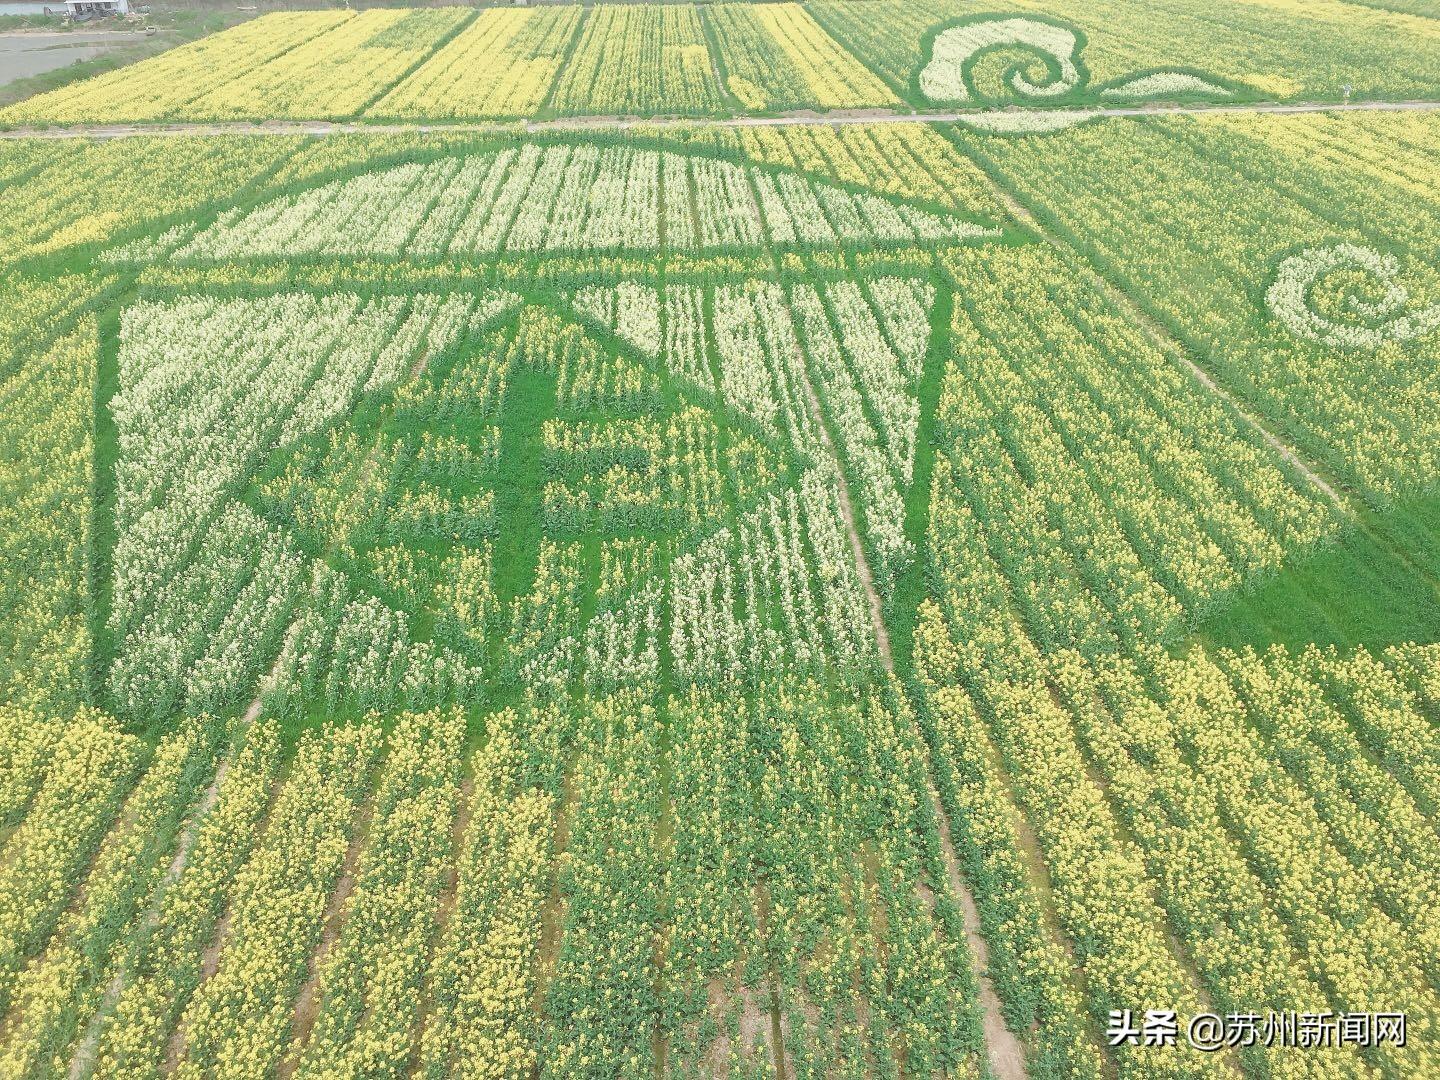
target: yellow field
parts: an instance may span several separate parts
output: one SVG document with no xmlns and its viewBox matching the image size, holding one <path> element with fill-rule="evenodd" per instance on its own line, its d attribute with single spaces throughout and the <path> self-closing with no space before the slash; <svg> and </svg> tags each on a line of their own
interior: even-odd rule
<svg viewBox="0 0 1440 1080">
<path fill-rule="evenodd" d="M 275 13 L 146 61 L 1 109 L 0 121 L 18 123 L 35 122 L 75 123 L 150 120 L 175 116 L 187 105 L 217 87 L 227 86 L 251 71 L 356 16 L 345 12 Z"/>
<path fill-rule="evenodd" d="M 895 95 L 876 77 L 830 37 L 798 3 L 758 4 L 752 10 L 755 16 L 782 48 L 801 73 L 817 103 L 824 108 L 851 107 L 866 105 L 888 105 L 896 103 Z"/>
<path fill-rule="evenodd" d="M 488 9 L 370 109 L 370 115 L 393 117 L 515 117 L 527 115 L 543 103 L 558 71 L 560 61 L 580 19 L 581 7 L 555 7 L 540 9 Z"/>
<path fill-rule="evenodd" d="M 434 44 L 470 16 L 464 9 L 415 10 L 379 9 L 355 15 L 329 30 L 233 80 L 222 83 L 190 104 L 189 113 L 206 119 L 344 117 L 354 115 L 434 48 Z"/>
</svg>

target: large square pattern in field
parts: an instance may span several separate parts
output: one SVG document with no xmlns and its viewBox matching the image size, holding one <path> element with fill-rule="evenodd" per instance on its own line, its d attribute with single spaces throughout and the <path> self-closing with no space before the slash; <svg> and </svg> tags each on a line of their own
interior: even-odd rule
<svg viewBox="0 0 1440 1080">
<path fill-rule="evenodd" d="M 502 686 L 614 688 L 670 671 L 683 680 L 779 670 L 782 662 L 844 678 L 864 676 L 877 662 L 866 577 L 888 590 L 914 559 L 904 530 L 938 288 L 925 247 L 983 241 L 999 231 L 959 216 L 787 171 L 710 156 L 560 141 L 390 165 L 220 214 L 112 252 L 115 264 L 249 265 L 258 280 L 283 264 L 316 273 L 364 259 L 386 268 L 387 286 L 243 295 L 182 294 L 133 304 L 122 316 L 118 392 L 111 404 L 118 440 L 111 689 L 120 703 L 139 711 L 220 709 L 262 684 L 267 701 L 302 710 L 481 700 Z M 871 563 L 857 571 L 836 483 L 843 469 L 855 477 Z M 875 260 L 862 274 L 810 254 L 836 245 Z M 431 269 L 410 290 L 395 287 L 410 267 Z M 205 641 L 186 628 L 199 622 L 227 628 Z M 710 256 L 741 267 L 717 279 Z"/>
</svg>

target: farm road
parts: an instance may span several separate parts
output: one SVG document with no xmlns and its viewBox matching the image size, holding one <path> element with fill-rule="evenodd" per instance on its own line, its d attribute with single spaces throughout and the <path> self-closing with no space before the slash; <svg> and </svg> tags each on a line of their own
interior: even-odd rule
<svg viewBox="0 0 1440 1080">
<path fill-rule="evenodd" d="M 274 120 L 262 122 L 189 122 L 129 124 L 83 124 L 17 128 L 0 131 L 0 140 L 34 138 L 68 139 L 79 138 L 110 139 L 152 136 L 238 135 L 424 134 L 428 133 L 485 132 L 517 126 L 503 122 L 455 123 Z M 988 117 L 1013 117 L 1027 112 L 1047 115 L 1063 110 L 1043 109 L 1004 109 L 960 111 L 902 111 L 868 110 L 827 113 L 798 113 L 769 117 L 683 118 L 579 117 L 524 122 L 524 130 L 531 132 L 598 129 L 610 130 L 638 128 L 757 127 L 857 124 L 982 122 Z M 1440 110 L 1440 101 L 1403 101 L 1218 104 L 1172 106 L 1140 105 L 1068 110 L 1083 118 L 1223 114 L 1287 114 L 1375 112 L 1423 112 Z"/>
</svg>

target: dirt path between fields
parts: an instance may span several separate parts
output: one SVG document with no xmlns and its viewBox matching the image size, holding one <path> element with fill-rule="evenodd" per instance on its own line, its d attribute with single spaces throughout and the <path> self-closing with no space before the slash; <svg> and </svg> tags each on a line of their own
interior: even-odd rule
<svg viewBox="0 0 1440 1080">
<path fill-rule="evenodd" d="M 1409 100 L 1341 103 L 1329 102 L 1114 106 L 1065 110 L 1016 108 L 961 111 L 909 111 L 875 110 L 707 118 L 643 117 L 577 117 L 517 123 L 492 122 L 450 123 L 295 120 L 212 122 L 86 124 L 18 127 L 0 132 L 0 140 L 35 138 L 62 139 L 116 139 L 133 137 L 227 135 L 277 136 L 355 134 L 435 134 L 508 131 L 537 132 L 597 129 L 730 128 L 860 124 L 985 122 L 1000 118 L 1014 119 L 1027 113 L 1051 115 L 1062 110 L 1082 118 L 1230 114 L 1279 114 L 1440 111 L 1440 101 Z"/>
<path fill-rule="evenodd" d="M 159 924 L 162 898 L 184 871 L 202 824 L 217 804 L 220 791 L 228 774 L 232 759 L 228 754 L 221 758 L 211 782 L 206 789 L 184 829 L 162 883 L 156 890 L 142 920 L 140 930 L 142 935 L 153 933 Z M 70 1080 L 79 1080 L 90 1073 L 94 1066 L 103 1024 L 117 1004 L 129 976 L 129 970 L 122 966 L 116 970 L 71 1059 L 68 1076 Z M 254 718 L 247 713 L 245 722 L 247 726 Z M 258 701 L 255 710 L 258 715 Z"/>
<path fill-rule="evenodd" d="M 942 857 L 950 889 L 959 901 L 966 938 L 973 957 L 979 986 L 978 999 L 981 1009 L 983 1030 L 992 1072 L 1002 1080 L 1026 1076 L 1025 1053 L 1022 1044 L 1004 1022 L 999 998 L 987 974 L 989 959 L 988 946 L 981 932 L 979 912 L 975 900 L 962 875 L 958 857 L 954 849 L 949 823 L 942 810 L 938 793 L 932 784 L 929 788 L 929 796 L 935 811 L 940 836 Z"/>
<path fill-rule="evenodd" d="M 476 775 L 469 771 L 463 777 L 456 796 L 456 810 L 450 833 L 450 854 L 441 893 L 437 901 L 435 917 L 418 1004 L 412 1030 L 411 1046 L 405 1076 L 421 1075 L 425 1036 L 434 1005 L 434 981 L 436 964 L 442 955 L 446 939 L 457 908 L 459 878 L 467 848 L 470 825 L 475 809 Z"/>
<path fill-rule="evenodd" d="M 933 777 L 928 777 L 931 806 L 939 826 L 947 883 L 962 909 L 964 931 L 978 987 L 978 1002 L 989 1064 L 997 1080 L 1026 1080 L 1025 1052 L 1021 1043 L 1005 1024 L 997 994 L 987 972 L 988 946 L 981 934 L 977 903 L 961 872 L 951 839 L 949 824 L 934 785 Z M 893 654 L 883 615 L 883 602 L 878 594 L 857 528 L 846 481 L 817 394 L 802 355 L 797 358 L 797 370 L 811 416 L 826 449 L 835 464 L 834 475 L 838 500 L 857 571 L 867 596 L 877 649 L 887 674 L 894 674 Z"/>
<path fill-rule="evenodd" d="M 320 981 L 326 960 L 334 949 L 349 912 L 348 903 L 356 885 L 360 857 L 368 841 L 374 821 L 374 786 L 378 784 L 378 777 L 370 788 L 371 794 L 362 803 L 342 865 L 341 872 L 325 909 L 321 939 L 308 958 L 307 976 L 295 1000 L 290 1029 L 290 1046 L 274 1073 L 278 1080 L 288 1080 L 297 1070 L 320 1012 L 321 1002 Z"/>
</svg>

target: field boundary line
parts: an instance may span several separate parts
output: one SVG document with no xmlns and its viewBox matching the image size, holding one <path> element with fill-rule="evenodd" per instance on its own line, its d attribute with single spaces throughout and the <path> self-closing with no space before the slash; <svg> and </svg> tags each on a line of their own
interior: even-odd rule
<svg viewBox="0 0 1440 1080">
<path fill-rule="evenodd" d="M 947 883 L 958 901 L 977 990 L 974 1006 L 981 1021 L 987 1061 L 998 1080 L 1025 1080 L 1028 1076 L 1025 1047 L 1005 1022 L 997 993 L 986 970 L 989 948 L 980 930 L 977 903 L 959 868 L 959 860 L 953 846 L 948 818 L 939 798 L 930 757 L 926 753 L 926 777 L 929 800 L 938 825 Z M 887 676 L 895 678 L 895 667 L 888 630 L 883 616 L 883 602 L 876 588 L 856 523 L 844 472 L 804 355 L 798 356 L 798 372 L 808 406 L 822 442 L 833 463 L 833 479 L 840 511 L 849 540 L 856 570 L 867 597 L 878 654 Z"/>
<path fill-rule="evenodd" d="M 472 26 L 479 19 L 481 9 L 477 7 L 468 11 L 450 30 L 434 41 L 426 52 L 412 63 L 400 74 L 370 96 L 364 103 L 348 115 L 352 118 L 358 118 L 366 115 L 377 105 L 461 34 Z"/>
<path fill-rule="evenodd" d="M 1067 110 L 1015 108 L 961 111 L 914 111 L 883 109 L 856 109 L 824 113 L 809 111 L 769 116 L 695 117 L 628 117 L 584 116 L 518 121 L 526 133 L 598 130 L 726 128 L 912 123 L 962 123 L 996 117 L 1017 118 L 1031 113 L 1053 115 L 1057 112 L 1073 112 L 1078 121 L 1100 118 L 1157 118 L 1198 115 L 1426 112 L 1440 111 L 1440 100 L 1403 100 L 1399 101 L 1206 104 L 1171 106 L 1113 106 Z M 15 127 L 0 131 L 0 140 L 90 138 L 103 140 L 136 137 L 248 135 L 273 136 L 356 134 L 397 134 L 516 133 L 517 122 L 498 119 L 457 123 L 440 120 L 373 123 L 329 120 L 203 121 L 142 123 L 128 122 Z"/>
<path fill-rule="evenodd" d="M 719 43 L 719 33 L 711 22 L 709 12 L 704 6 L 696 5 L 695 12 L 705 38 L 711 66 L 716 79 L 718 96 L 722 104 L 733 107 L 739 100 L 729 88 L 728 66 L 724 62 L 723 53 Z"/>
<path fill-rule="evenodd" d="M 1025 1080 L 1028 1076 L 1026 1046 L 1005 1022 L 1001 1001 L 989 975 L 989 944 L 983 934 L 977 901 L 966 881 L 954 845 L 950 824 L 934 781 L 932 758 L 926 747 L 927 792 L 936 821 L 942 862 L 948 885 L 960 908 L 963 930 L 970 953 L 977 989 L 976 1003 L 978 1007 L 988 1062 L 997 1080 Z"/>
</svg>

